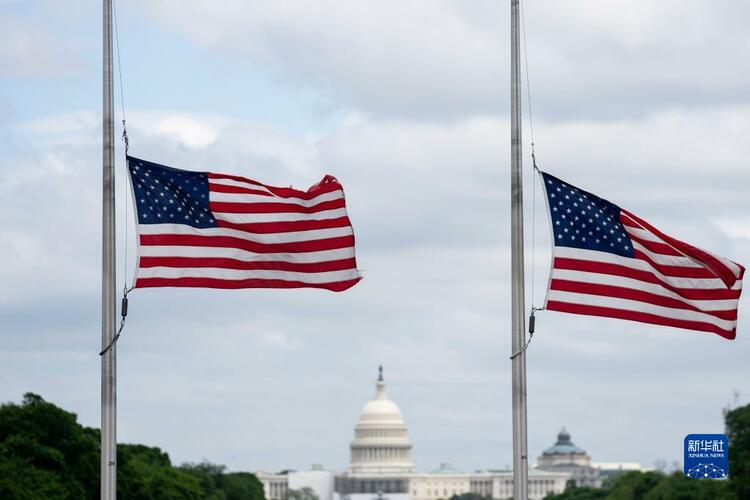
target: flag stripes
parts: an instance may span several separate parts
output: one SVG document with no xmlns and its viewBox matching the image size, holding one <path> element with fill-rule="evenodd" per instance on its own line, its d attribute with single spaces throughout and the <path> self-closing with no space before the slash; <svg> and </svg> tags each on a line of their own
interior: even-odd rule
<svg viewBox="0 0 750 500">
<path fill-rule="evenodd" d="M 356 284 L 361 278 L 356 266 L 354 233 L 346 211 L 344 191 L 336 179 L 329 175 L 307 191 L 269 186 L 240 176 L 183 171 L 128 156 L 128 162 L 138 214 L 139 254 L 135 287 L 203 287 L 233 289 L 254 287 L 273 288 L 297 288 L 308 287 L 342 291 Z"/>
<path fill-rule="evenodd" d="M 553 229 L 553 261 L 545 305 L 546 309 L 576 314 L 608 317 L 715 333 L 727 339 L 736 337 L 738 303 L 745 268 L 727 259 L 714 255 L 668 236 L 633 214 L 548 174 L 542 173 Z"/>
</svg>

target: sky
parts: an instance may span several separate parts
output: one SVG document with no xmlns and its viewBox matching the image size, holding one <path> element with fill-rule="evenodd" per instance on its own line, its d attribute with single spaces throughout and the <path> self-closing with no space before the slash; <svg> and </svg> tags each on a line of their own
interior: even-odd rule
<svg viewBox="0 0 750 500">
<path fill-rule="evenodd" d="M 133 0 L 118 3 L 120 57 L 116 98 L 116 135 L 122 118 L 119 76 L 132 155 L 184 169 L 233 173 L 274 185 L 308 188 L 330 172 L 344 184 L 364 280 L 348 292 L 259 290 L 145 289 L 132 292 L 127 324 L 118 346 L 118 441 L 162 447 L 176 463 L 208 460 L 238 471 L 304 469 L 314 463 L 344 471 L 357 416 L 374 391 L 378 364 L 383 364 L 389 393 L 407 420 L 417 470 L 432 470 L 444 461 L 463 471 L 504 467 L 512 463 L 510 355 L 510 246 L 509 7 L 506 1 L 415 0 L 286 2 Z M 634 212 L 669 234 L 744 264 L 750 264 L 750 64 L 750 6 L 741 2 L 698 0 L 631 1 L 529 0 L 524 1 L 531 111 L 524 107 L 526 307 L 542 303 L 550 260 L 549 229 L 539 189 L 530 167 L 530 119 L 539 167 Z M 0 249 L 0 402 L 19 401 L 29 390 L 77 414 L 83 425 L 99 427 L 101 245 L 101 4 L 94 1 L 0 0 Z M 685 434 L 723 432 L 722 410 L 739 391 L 738 404 L 750 402 L 750 298 L 741 298 L 737 339 L 729 342 L 715 335 L 622 321 L 545 312 L 538 313 L 534 340 L 527 351 L 529 451 L 532 463 L 564 425 L 595 462 L 680 462 Z M 123 144 L 117 143 L 118 288 L 131 279 L 136 259 L 131 208 L 126 207 Z"/>
</svg>

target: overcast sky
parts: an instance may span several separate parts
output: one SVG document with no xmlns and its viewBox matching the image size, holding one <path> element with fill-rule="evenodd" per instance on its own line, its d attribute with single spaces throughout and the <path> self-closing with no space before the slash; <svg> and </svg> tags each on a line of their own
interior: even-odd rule
<svg viewBox="0 0 750 500">
<path fill-rule="evenodd" d="M 379 362 L 384 365 L 389 392 L 406 417 L 419 471 L 447 462 L 464 471 L 512 464 L 510 372 L 509 7 L 507 1 L 267 1 L 133 0 L 119 2 L 119 23 L 125 103 L 132 154 L 181 168 L 236 173 L 271 184 L 306 188 L 330 172 L 344 184 L 364 280 L 348 292 L 255 290 L 148 289 L 132 292 L 127 327 L 118 346 L 119 441 L 161 446 L 176 462 L 208 460 L 239 470 L 305 468 L 315 463 L 343 471 L 360 408 L 372 396 Z M 746 265 L 750 264 L 750 29 L 750 5 L 742 2 L 682 0 L 656 2 L 527 0 L 526 29 L 537 157 L 543 169 L 637 213 L 667 233 Z M 17 401 L 29 390 L 77 414 L 82 424 L 99 427 L 101 196 L 101 7 L 99 1 L 0 0 L 0 321 L 0 401 Z M 654 462 L 680 460 L 685 434 L 723 432 L 721 409 L 738 389 L 745 404 L 750 394 L 750 299 L 741 299 L 737 339 L 622 321 L 545 312 L 538 315 L 536 336 L 528 352 L 529 451 L 533 461 L 564 426 L 595 461 Z M 550 255 L 547 223 L 538 190 L 535 224 L 532 219 L 533 175 L 526 173 L 527 298 L 530 307 L 532 255 L 535 266 L 533 303 L 542 302 Z M 132 220 L 124 212 L 124 157 L 118 148 L 118 284 L 127 281 L 123 241 L 129 236 L 127 273 L 132 273 L 135 253 Z M 528 164 L 529 128 L 524 128 L 525 160 Z"/>
</svg>

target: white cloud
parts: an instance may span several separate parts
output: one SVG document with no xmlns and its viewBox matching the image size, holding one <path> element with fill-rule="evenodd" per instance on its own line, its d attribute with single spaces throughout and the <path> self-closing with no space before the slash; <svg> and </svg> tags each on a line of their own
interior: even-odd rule
<svg viewBox="0 0 750 500">
<path fill-rule="evenodd" d="M 320 2 L 294 5 L 284 2 L 224 2 L 220 9 L 204 2 L 192 0 L 178 4 L 161 0 L 141 3 L 144 10 L 217 56 L 239 65 L 245 59 L 275 70 L 287 80 L 314 86 L 344 105 L 350 105 L 378 116 L 445 117 L 493 113 L 506 109 L 508 91 L 508 54 L 509 10 L 505 4 L 489 1 L 465 3 L 445 1 Z M 599 118 L 617 116 L 638 116 L 658 108 L 714 102 L 736 103 L 746 98 L 744 90 L 750 82 L 750 66 L 739 64 L 750 47 L 750 34 L 741 20 L 750 16 L 749 7 L 735 2 L 677 1 L 639 4 L 623 1 L 600 3 L 579 0 L 527 2 L 526 22 L 531 81 L 536 113 L 547 116 Z"/>
<path fill-rule="evenodd" d="M 746 215 L 742 216 L 728 216 L 720 218 L 715 218 L 712 222 L 724 233 L 731 238 L 738 239 L 750 239 L 750 215 Z"/>
<path fill-rule="evenodd" d="M 71 46 L 66 39 L 55 36 L 42 25 L 27 18 L 0 14 L 0 69 L 4 78 L 48 78 L 69 75 L 80 64 L 72 54 Z"/>
<path fill-rule="evenodd" d="M 131 295 L 131 313 L 119 348 L 122 439 L 160 445 L 177 461 L 207 457 L 238 469 L 301 467 L 321 461 L 334 468 L 343 467 L 352 423 L 369 392 L 378 362 L 385 363 L 391 390 L 411 424 L 419 468 L 426 469 L 443 457 L 466 469 L 501 465 L 510 455 L 509 421 L 508 252 L 508 123 L 496 114 L 474 112 L 448 120 L 417 121 L 354 109 L 327 132 L 289 133 L 238 117 L 165 110 L 129 110 L 131 153 L 181 168 L 238 173 L 273 184 L 309 187 L 326 171 L 338 176 L 345 185 L 365 280 L 344 295 L 299 291 L 138 290 Z M 32 388 L 77 411 L 86 424 L 98 425 L 98 393 L 85 390 L 98 377 L 100 154 L 99 116 L 93 111 L 44 118 L 10 129 L 13 152 L 0 158 L 0 211 L 8 216 L 1 254 L 2 302 L 0 399 L 17 399 L 22 391 Z M 657 456 L 678 457 L 672 441 L 676 409 L 682 422 L 703 428 L 720 426 L 719 409 L 726 394 L 746 380 L 748 343 L 742 324 L 736 341 L 633 323 L 540 312 L 529 356 L 531 451 L 547 446 L 562 422 L 583 429 L 573 436 L 598 459 L 650 461 Z M 745 208 L 748 108 L 718 106 L 709 110 L 674 108 L 637 118 L 557 120 L 539 119 L 535 124 L 541 166 L 645 216 L 671 234 L 742 262 L 742 249 L 710 221 Z M 545 213 L 537 213 L 537 296 L 546 281 L 547 260 Z M 694 359 L 721 359 L 720 375 L 705 383 L 692 373 Z M 624 440 L 606 417 L 612 412 L 644 438 L 639 444 Z M 684 398 L 685 379 L 702 389 L 703 399 Z M 118 186 L 122 187 L 122 161 L 118 155 Z M 472 429 L 445 433 L 459 423 Z M 118 234 L 122 239 L 124 218 L 120 211 Z M 175 413 L 190 414 L 190 419 L 174 420 Z M 466 13 L 476 23 L 488 22 Z"/>
<path fill-rule="evenodd" d="M 194 148 L 207 146 L 215 142 L 218 132 L 201 122 L 189 118 L 179 117 L 169 117 L 163 119 L 156 124 L 156 129 L 161 133 L 175 138 L 188 147 Z"/>
</svg>

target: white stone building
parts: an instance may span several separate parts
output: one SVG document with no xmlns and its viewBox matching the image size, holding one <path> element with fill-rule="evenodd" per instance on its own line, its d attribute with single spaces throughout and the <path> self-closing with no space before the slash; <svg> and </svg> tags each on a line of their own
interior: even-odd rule
<svg viewBox="0 0 750 500">
<path fill-rule="evenodd" d="M 320 476 L 309 475 L 312 471 L 279 474 L 257 473 L 266 493 L 266 500 L 283 500 L 288 489 L 312 488 L 322 500 L 447 500 L 454 495 L 472 493 L 498 500 L 504 500 L 512 497 L 512 470 L 491 470 L 472 472 L 463 472 L 453 469 L 447 464 L 442 464 L 440 468 L 428 473 L 419 473 L 415 471 L 412 453 L 412 444 L 407 435 L 407 426 L 398 406 L 388 397 L 381 366 L 374 397 L 365 404 L 355 427 L 355 434 L 350 446 L 350 461 L 346 472 L 338 475 L 329 472 L 333 486 L 332 490 L 320 487 Z M 570 472 L 550 471 L 531 469 L 529 473 L 529 499 L 542 500 L 547 494 L 562 492 L 571 476 Z"/>
<path fill-rule="evenodd" d="M 557 442 L 551 447 L 546 449 L 538 459 L 537 463 L 537 467 L 542 470 L 569 473 L 578 487 L 601 487 L 603 479 L 598 470 L 592 466 L 590 457 L 584 450 L 572 443 L 570 434 L 563 428 L 558 435 Z"/>
</svg>

